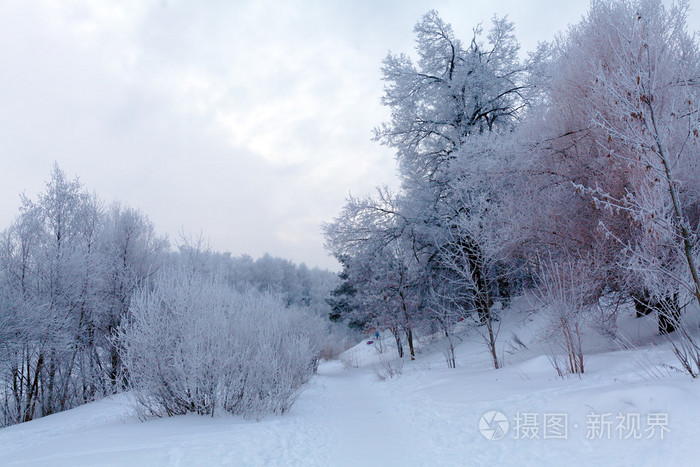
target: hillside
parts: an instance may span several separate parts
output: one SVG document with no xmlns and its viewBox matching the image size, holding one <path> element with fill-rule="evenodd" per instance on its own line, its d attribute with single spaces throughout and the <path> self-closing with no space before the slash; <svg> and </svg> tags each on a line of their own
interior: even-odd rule
<svg viewBox="0 0 700 467">
<path fill-rule="evenodd" d="M 465 331 L 457 352 L 458 369 L 447 369 L 438 339 L 422 338 L 417 361 L 392 366 L 403 374 L 381 380 L 387 374 L 375 346 L 362 342 L 344 354 L 340 361 L 325 361 L 289 413 L 256 421 L 227 416 L 215 417 L 183 416 L 140 422 L 132 413 L 125 394 L 44 418 L 0 430 L 0 464 L 5 465 L 483 465 L 561 465 L 569 461 L 579 465 L 693 465 L 696 454 L 695 440 L 700 439 L 700 389 L 695 381 L 679 372 L 668 343 L 655 333 L 653 317 L 634 318 L 630 310 L 619 318 L 618 339 L 603 337 L 591 329 L 587 334 L 587 372 L 581 377 L 558 378 L 548 359 L 549 347 L 542 344 L 542 315 L 530 310 L 526 299 L 502 316 L 500 339 L 506 366 L 498 371 L 488 368 L 489 359 L 479 335 L 474 330 Z M 489 411 L 499 411 L 508 418 L 508 431 L 501 440 L 489 440 L 480 431 L 480 418 Z M 388 336 L 383 339 L 385 360 L 393 355 Z M 514 334 L 526 347 L 515 345 Z"/>
</svg>

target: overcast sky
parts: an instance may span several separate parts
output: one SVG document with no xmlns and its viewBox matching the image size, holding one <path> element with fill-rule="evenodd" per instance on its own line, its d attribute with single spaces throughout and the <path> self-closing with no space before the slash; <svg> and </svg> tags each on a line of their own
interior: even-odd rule
<svg viewBox="0 0 700 467">
<path fill-rule="evenodd" d="M 348 193 L 363 194 L 382 184 L 396 185 L 392 151 L 371 141 L 371 130 L 388 116 L 379 101 L 382 94 L 380 65 L 387 52 L 412 52 L 414 23 L 427 11 L 435 8 L 463 40 L 470 39 L 472 26 L 489 20 L 494 13 L 507 14 L 514 21 L 524 51 L 533 50 L 538 41 L 545 40 L 582 17 L 588 2 L 570 0 L 344 1 L 192 1 L 0 0 L 0 229 L 7 227 L 18 211 L 20 192 L 33 197 L 43 189 L 54 161 L 71 176 L 78 175 L 83 184 L 108 201 L 119 201 L 142 210 L 154 223 L 158 231 L 177 241 L 179 231 L 195 234 L 202 232 L 214 249 L 257 257 L 266 252 L 310 265 L 338 269 L 337 263 L 324 252 L 320 224 L 338 214 Z M 698 11 L 691 12 L 691 29 L 698 29 Z"/>
</svg>

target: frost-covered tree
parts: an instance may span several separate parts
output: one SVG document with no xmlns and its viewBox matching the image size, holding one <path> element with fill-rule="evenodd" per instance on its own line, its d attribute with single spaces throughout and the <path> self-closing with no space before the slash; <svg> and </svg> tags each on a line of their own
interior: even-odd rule
<svg viewBox="0 0 700 467">
<path fill-rule="evenodd" d="M 405 220 L 398 211 L 395 197 L 386 189 L 378 190 L 378 197 L 350 198 L 341 214 L 331 223 L 325 224 L 326 247 L 335 255 L 344 259 L 346 280 L 357 292 L 354 301 L 358 309 L 353 315 L 353 320 L 366 323 L 367 326 L 390 330 L 396 339 L 399 355 L 403 357 L 402 335 L 407 339 L 411 358 L 415 358 L 413 339 L 414 330 L 421 322 L 424 281 L 420 280 L 423 272 L 417 259 L 417 252 L 412 249 L 416 244 L 408 241 Z"/>
<path fill-rule="evenodd" d="M 352 258 L 340 256 L 338 259 L 344 269 L 337 275 L 341 282 L 337 287 L 331 290 L 330 295 L 325 301 L 330 307 L 329 319 L 334 322 L 346 322 L 350 328 L 363 329 L 367 323 L 365 317 L 358 311 L 357 296 L 358 291 L 351 279 L 349 273 L 349 263 Z"/>
<path fill-rule="evenodd" d="M 136 290 L 147 285 L 147 280 L 159 271 L 165 258 L 165 254 L 169 247 L 167 239 L 156 235 L 154 226 L 143 213 L 135 209 L 115 204 L 106 212 L 104 227 L 100 240 L 100 247 L 104 263 L 102 286 L 103 313 L 99 323 L 101 334 L 98 342 L 110 355 L 102 364 L 108 371 L 112 386 L 116 389 L 121 386 L 122 367 L 119 353 L 111 337 L 128 315 L 131 298 Z"/>
<path fill-rule="evenodd" d="M 35 202 L 24 196 L 19 217 L 4 236 L 3 261 L 6 267 L 5 288 L 11 291 L 12 304 L 8 310 L 17 330 L 14 338 L 5 343 L 7 359 L 3 361 L 3 383 L 7 384 L 4 392 L 12 396 L 4 407 L 6 423 L 23 421 L 65 409 L 92 398 L 103 391 L 99 361 L 94 345 L 95 329 L 101 304 L 98 295 L 101 261 L 97 246 L 101 223 L 101 206 L 96 197 L 86 192 L 77 180 L 70 180 L 56 165 L 45 190 Z"/>
<path fill-rule="evenodd" d="M 43 363 L 39 359 L 47 345 L 43 338 L 49 324 L 39 294 L 39 278 L 35 255 L 38 248 L 39 227 L 35 222 L 34 216 L 20 216 L 11 227 L 2 233 L 0 255 L 1 305 L 0 322 L 0 378 L 2 386 L 2 403 L 0 424 L 4 425 L 31 420 L 39 411 L 39 384 Z"/>
<path fill-rule="evenodd" d="M 415 28 L 418 60 L 414 63 L 408 55 L 387 55 L 382 69 L 386 85 L 383 101 L 391 110 L 391 120 L 374 130 L 376 140 L 395 149 L 402 186 L 395 196 L 381 190 L 379 198 L 359 201 L 351 198 L 342 214 L 325 230 L 332 252 L 354 258 L 356 264 L 403 264 L 395 270 L 410 272 L 410 282 L 417 285 L 411 313 L 413 323 L 437 320 L 446 332 L 455 322 L 447 317 L 462 317 L 476 311 L 481 323 L 490 322 L 494 288 L 490 286 L 492 272 L 487 267 L 484 229 L 469 229 L 465 226 L 480 216 L 495 214 L 496 209 L 478 208 L 469 204 L 477 199 L 488 203 L 495 199 L 483 190 L 492 190 L 495 185 L 475 184 L 469 173 L 483 171 L 485 166 L 493 162 L 479 152 L 481 136 L 511 131 L 528 102 L 527 72 L 535 61 L 520 62 L 513 24 L 503 18 L 494 18 L 491 29 L 484 40 L 481 29 L 477 27 L 468 46 L 455 38 L 450 25 L 444 22 L 434 10 L 422 17 Z M 464 279 L 460 287 L 469 289 L 469 293 L 450 291 L 451 295 L 447 300 L 445 280 L 458 276 Z M 370 258 L 393 257 L 392 261 L 362 261 L 357 258 Z M 456 270 L 454 260 L 458 255 L 464 260 Z M 430 288 L 435 301 L 428 312 Z M 462 309 L 446 311 L 445 305 Z M 359 293 L 365 297 L 369 294 L 358 287 Z"/>
<path fill-rule="evenodd" d="M 605 187 L 594 187 L 593 196 L 602 204 L 628 212 L 637 230 L 636 238 L 628 245 L 629 267 L 641 276 L 647 288 L 654 294 L 670 296 L 680 287 L 700 304 L 700 270 L 698 266 L 698 226 L 696 216 L 700 194 L 700 119 L 698 112 L 700 101 L 700 52 L 697 41 L 686 30 L 686 19 L 689 3 L 682 2 L 666 8 L 659 0 L 646 0 L 612 5 L 595 5 L 589 21 L 601 23 L 602 37 L 610 43 L 615 52 L 595 69 L 591 97 L 596 106 L 593 123 L 601 128 L 605 138 L 596 141 L 606 156 L 627 164 L 629 185 L 622 196 L 608 193 Z"/>
<path fill-rule="evenodd" d="M 659 324 L 661 332 L 672 332 L 678 313 L 680 291 L 698 301 L 698 194 L 700 190 L 700 162 L 698 146 L 698 77 L 700 73 L 698 43 L 686 30 L 687 2 L 675 3 L 668 7 L 655 0 L 637 1 L 594 1 L 587 16 L 557 42 L 545 110 L 529 122 L 535 157 L 529 161 L 530 186 L 522 190 L 541 202 L 533 208 L 530 241 L 565 257 L 573 253 L 581 258 L 595 257 L 599 273 L 589 286 L 599 291 L 592 298 L 612 291 L 633 296 L 641 309 L 654 304 L 661 309 Z"/>
<path fill-rule="evenodd" d="M 491 29 L 484 44 L 481 27 L 477 27 L 468 47 L 455 38 L 451 26 L 443 21 L 435 11 L 430 11 L 415 25 L 417 63 L 405 54 L 387 55 L 382 70 L 386 85 L 383 103 L 391 109 L 391 120 L 375 129 L 375 140 L 396 149 L 399 171 L 406 183 L 413 184 L 417 180 L 437 180 L 441 164 L 455 158 L 457 149 L 464 145 L 469 136 L 512 126 L 524 104 L 523 96 L 525 67 L 520 63 L 518 56 L 519 45 L 514 35 L 514 25 L 505 18 L 493 18 Z"/>
</svg>

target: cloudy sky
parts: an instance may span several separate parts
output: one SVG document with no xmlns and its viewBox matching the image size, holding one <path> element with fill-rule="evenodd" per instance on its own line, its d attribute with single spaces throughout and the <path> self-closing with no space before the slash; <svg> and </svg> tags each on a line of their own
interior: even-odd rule
<svg viewBox="0 0 700 467">
<path fill-rule="evenodd" d="M 160 232 L 177 241 L 178 233 L 205 234 L 214 249 L 258 257 L 266 252 L 312 266 L 339 267 L 325 252 L 319 224 L 338 214 L 348 193 L 364 194 L 380 184 L 396 184 L 392 151 L 371 141 L 371 129 L 388 117 L 379 102 L 382 92 L 380 64 L 387 51 L 410 52 L 413 46 L 412 26 L 428 9 L 436 9 L 453 26 L 458 38 L 469 39 L 472 27 L 496 14 L 507 14 L 515 23 L 524 51 L 581 18 L 588 2 L 576 0 L 336 1 L 287 0 L 127 1 L 68 0 L 24 1 L 0 0 L 0 229 L 8 226 L 18 210 L 20 192 L 33 197 L 42 190 L 54 161 L 71 176 L 78 175 L 84 185 L 107 201 L 119 201 L 145 211 Z M 692 11 L 691 26 L 698 30 L 698 11 Z"/>
</svg>

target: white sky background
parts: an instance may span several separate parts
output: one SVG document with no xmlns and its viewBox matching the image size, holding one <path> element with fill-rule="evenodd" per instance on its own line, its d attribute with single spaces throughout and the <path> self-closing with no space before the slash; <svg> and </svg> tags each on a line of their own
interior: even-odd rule
<svg viewBox="0 0 700 467">
<path fill-rule="evenodd" d="M 324 252 L 320 224 L 338 214 L 348 193 L 363 194 L 382 184 L 396 185 L 393 152 L 371 141 L 371 129 L 389 116 L 379 102 L 382 92 L 380 65 L 387 52 L 413 52 L 413 26 L 428 9 L 437 9 L 462 40 L 470 40 L 472 27 L 482 21 L 486 30 L 492 14 L 509 14 L 525 52 L 581 18 L 589 2 L 572 0 L 350 1 L 190 1 L 0 0 L 0 229 L 7 227 L 16 215 L 21 191 L 34 198 L 43 188 L 54 161 L 70 176 L 78 175 L 85 186 L 109 202 L 117 200 L 142 210 L 154 223 L 158 231 L 177 241 L 179 231 L 206 236 L 215 250 L 259 256 L 266 252 L 310 265 L 338 269 L 337 263 Z M 700 13 L 691 11 L 690 29 L 700 29 Z"/>
</svg>

